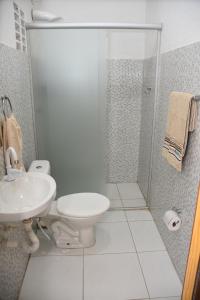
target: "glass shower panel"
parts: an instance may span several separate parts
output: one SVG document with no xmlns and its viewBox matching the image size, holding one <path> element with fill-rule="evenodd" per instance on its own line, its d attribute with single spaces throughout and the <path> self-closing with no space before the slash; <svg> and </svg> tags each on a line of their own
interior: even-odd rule
<svg viewBox="0 0 200 300">
<path fill-rule="evenodd" d="M 45 30 L 30 30 L 31 62 L 33 81 L 33 90 L 36 125 L 36 134 L 38 154 L 38 159 L 46 159 L 50 161 L 51 165 L 51 172 L 57 183 L 58 190 L 58 196 L 71 193 L 84 192 L 96 192 L 103 193 L 105 184 L 104 175 L 104 108 L 105 104 L 104 95 L 105 46 L 103 32 L 95 30 Z"/>
</svg>

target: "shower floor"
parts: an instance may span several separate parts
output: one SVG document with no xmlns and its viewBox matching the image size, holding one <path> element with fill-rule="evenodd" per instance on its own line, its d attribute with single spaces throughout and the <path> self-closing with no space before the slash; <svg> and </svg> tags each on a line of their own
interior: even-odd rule
<svg viewBox="0 0 200 300">
<path fill-rule="evenodd" d="M 182 285 L 173 266 L 155 224 L 149 211 L 145 210 L 129 211 L 107 211 L 96 227 L 96 245 L 90 248 L 73 250 L 56 248 L 53 243 L 45 239 L 40 232 L 38 233 L 40 240 L 40 248 L 35 254 L 31 256 L 25 276 L 19 300 L 127 300 L 138 299 L 142 300 L 146 299 L 165 300 L 180 300 Z M 113 190 L 113 186 L 108 188 Z"/>
<path fill-rule="evenodd" d="M 107 195 L 111 202 L 111 207 L 134 207 L 132 208 L 142 207 L 146 206 L 146 202 L 139 187 L 137 183 L 118 183 L 116 184 L 112 183 L 108 183 L 106 186 L 107 191 Z"/>
</svg>

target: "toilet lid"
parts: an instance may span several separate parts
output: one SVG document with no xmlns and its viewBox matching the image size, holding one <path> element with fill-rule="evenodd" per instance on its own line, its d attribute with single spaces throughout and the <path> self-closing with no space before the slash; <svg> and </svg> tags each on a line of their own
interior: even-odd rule
<svg viewBox="0 0 200 300">
<path fill-rule="evenodd" d="M 83 217 L 81 218 L 88 217 L 98 215 L 104 212 L 109 208 L 110 204 L 110 203 L 109 199 L 102 195 L 97 193 L 75 193 L 77 194 L 72 194 L 60 197 L 57 201 L 57 209 L 59 213 L 67 216 L 76 217 Z"/>
</svg>

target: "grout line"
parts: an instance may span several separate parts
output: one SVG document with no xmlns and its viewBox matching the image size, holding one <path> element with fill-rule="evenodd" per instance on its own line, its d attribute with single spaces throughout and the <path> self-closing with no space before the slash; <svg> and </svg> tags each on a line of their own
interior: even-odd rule
<svg viewBox="0 0 200 300">
<path fill-rule="evenodd" d="M 166 295 L 163 299 L 163 297 L 159 297 L 147 298 L 141 298 L 137 299 L 139 298 L 135 299 L 137 298 L 131 298 L 127 300 L 154 300 L 158 299 L 156 300 L 164 299 L 168 299 L 169 300 L 173 298 L 176 298 L 181 300 L 180 296 L 167 296 L 166 298 Z"/>
<path fill-rule="evenodd" d="M 145 211 L 149 210 L 149 208 L 144 206 L 139 206 L 141 207 L 137 206 L 134 206 L 136 207 L 132 206 L 131 207 L 125 206 L 121 206 L 123 207 L 110 207 L 108 211 L 115 211 L 119 210 L 126 211 Z"/>
<path fill-rule="evenodd" d="M 177 298 L 181 300 L 181 296 L 179 296 L 175 295 L 177 296 L 170 296 L 164 297 L 170 300 L 172 298 Z M 160 297 L 155 297 L 157 298 L 151 298 L 154 299 L 160 299 Z"/>
<path fill-rule="evenodd" d="M 108 223 L 106 224 L 115 223 L 125 223 L 128 221 L 124 220 L 119 220 L 117 221 L 110 221 L 104 222 L 106 221 L 102 222 L 97 222 L 97 224 Z"/>
<path fill-rule="evenodd" d="M 58 257 L 62 256 L 67 257 L 78 257 L 83 256 L 83 252 L 82 254 L 68 254 L 70 255 L 66 254 L 51 254 L 37 255 L 38 256 L 34 255 L 34 256 L 31 255 L 30 259 L 34 258 L 45 257 L 53 257 L 57 256 L 55 257 L 59 256 Z"/>
<path fill-rule="evenodd" d="M 116 184 L 116 187 L 118 191 L 118 194 L 122 203 L 122 207 L 123 205 L 123 200 L 120 193 L 118 186 L 118 184 Z"/>
<path fill-rule="evenodd" d="M 150 295 L 147 285 L 143 271 L 139 258 L 139 257 L 136 246 L 133 236 L 133 234 L 130 227 L 130 224 L 129 224 L 127 216 L 126 215 L 127 220 L 128 228 L 129 226 L 129 231 L 130 231 L 133 243 L 136 250 L 136 254 L 138 259 L 138 261 L 141 271 L 143 278 L 146 288 L 149 298 L 150 300 Z"/>
<path fill-rule="evenodd" d="M 100 224 L 105 223 L 103 224 L 114 223 L 125 223 L 128 221 L 125 219 L 123 220 L 110 221 L 106 221 L 98 222 L 95 224 Z"/>
<path fill-rule="evenodd" d="M 82 286 L 83 284 L 82 289 L 82 299 L 84 300 L 84 294 L 85 288 L 84 284 L 85 286 L 84 273 L 84 247 L 83 249 L 83 257 L 82 255 L 83 264 L 82 277 L 83 275 L 82 282 Z"/>
<path fill-rule="evenodd" d="M 155 222 L 152 220 L 148 220 L 142 219 L 144 220 L 140 219 L 142 220 L 128 220 L 128 223 L 141 222 Z"/>
<path fill-rule="evenodd" d="M 167 251 L 165 250 L 147 250 L 145 251 L 137 251 L 138 254 L 147 253 L 159 253 L 166 252 L 167 254 Z"/>
<path fill-rule="evenodd" d="M 131 200 L 144 200 L 145 201 L 144 197 L 142 196 L 138 196 L 136 197 L 128 198 L 122 199 L 122 201 Z"/>
<path fill-rule="evenodd" d="M 128 254 L 136 254 L 136 251 L 132 251 L 128 252 L 129 251 L 125 252 L 114 252 L 100 253 L 85 253 L 84 257 L 85 256 L 93 256 L 108 255 L 113 255 Z"/>
<path fill-rule="evenodd" d="M 141 201 L 141 200 L 145 202 L 146 205 L 146 202 L 143 196 L 136 195 L 138 196 L 135 196 L 123 199 L 123 201 L 129 200 L 140 201 Z M 147 204 L 146 206 L 148 207 Z"/>
<path fill-rule="evenodd" d="M 33 256 L 30 258 L 47 257 L 58 257 L 56 256 L 73 257 L 87 256 L 94 255 L 101 255 L 118 254 L 127 254 L 136 253 L 140 254 L 145 253 L 153 253 L 157 252 L 155 253 L 166 252 L 167 254 L 167 250 L 153 250 L 141 251 L 137 251 L 136 246 L 135 248 L 136 250 L 134 251 L 117 252 L 113 252 L 97 253 L 85 253 L 84 251 L 84 254 L 76 255 L 71 255 L 63 254 L 65 255 L 60 254 L 62 255 L 57 254 L 53 255 L 55 254 L 47 255 L 49 254 L 37 256 Z"/>
</svg>

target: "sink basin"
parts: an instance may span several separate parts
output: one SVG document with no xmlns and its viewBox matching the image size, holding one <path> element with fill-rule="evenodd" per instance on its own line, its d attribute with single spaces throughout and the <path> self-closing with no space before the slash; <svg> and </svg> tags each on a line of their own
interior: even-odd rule
<svg viewBox="0 0 200 300">
<path fill-rule="evenodd" d="M 24 173 L 24 174 L 15 180 L 10 182 L 2 181 L 0 183 L 0 222 L 15 222 L 30 218 L 38 215 L 45 211 L 50 205 L 51 201 L 55 199 L 56 191 L 56 184 L 54 179 L 50 176 L 42 173 L 32 172 Z"/>
</svg>

